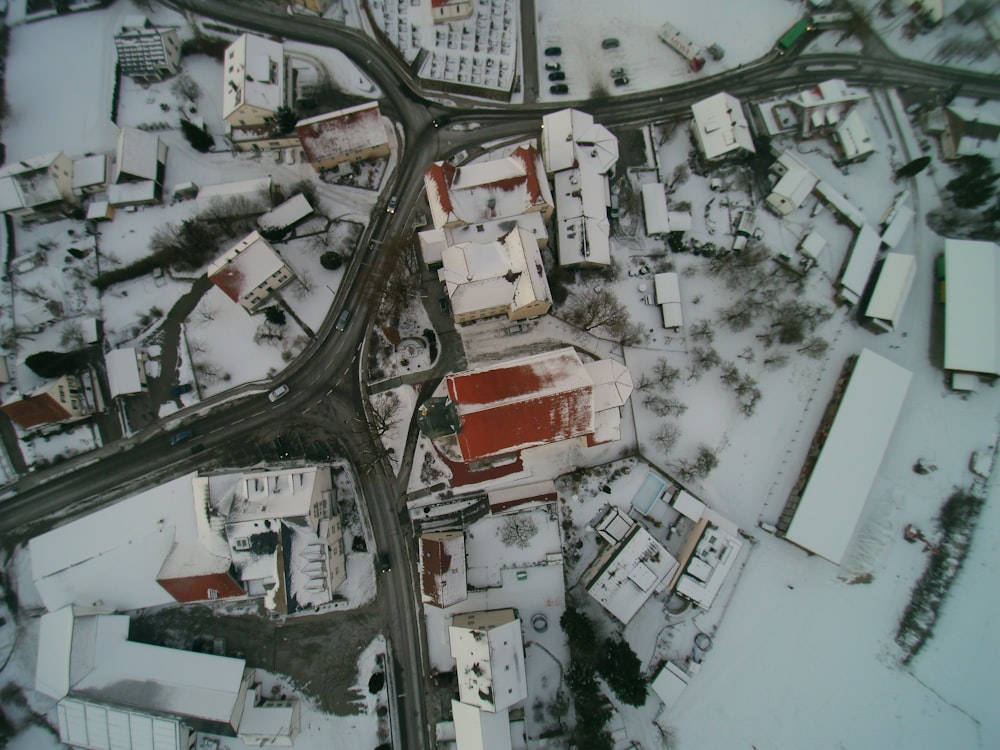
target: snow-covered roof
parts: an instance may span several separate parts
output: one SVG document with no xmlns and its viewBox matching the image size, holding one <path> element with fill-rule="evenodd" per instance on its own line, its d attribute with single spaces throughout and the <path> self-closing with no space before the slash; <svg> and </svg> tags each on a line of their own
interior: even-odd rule
<svg viewBox="0 0 1000 750">
<path fill-rule="evenodd" d="M 282 229 L 291 227 L 312 215 L 313 209 L 307 198 L 301 193 L 292 197 L 273 209 L 258 217 L 257 224 L 262 230 L 275 229 Z"/>
<path fill-rule="evenodd" d="M 329 469 L 317 467 L 296 467 L 262 472 L 249 472 L 241 475 L 236 483 L 227 513 L 227 523 L 307 516 L 318 494 L 331 489 Z"/>
<path fill-rule="evenodd" d="M 262 238 L 258 232 L 254 231 L 234 246 L 209 266 L 207 273 L 210 280 L 235 302 L 239 302 L 245 296 L 255 291 L 260 285 L 287 265 L 267 241 Z"/>
<path fill-rule="evenodd" d="M 616 505 L 610 504 L 605 507 L 599 519 L 593 525 L 594 531 L 603 539 L 610 544 L 614 544 L 623 540 L 635 525 L 634 521 L 630 518 Z"/>
<path fill-rule="evenodd" d="M 81 190 L 105 184 L 108 179 L 107 169 L 108 165 L 108 157 L 104 154 L 93 154 L 73 161 L 73 180 L 72 184 L 74 190 Z"/>
<path fill-rule="evenodd" d="M 881 239 L 878 234 L 868 223 L 864 223 L 855 237 L 847 259 L 844 264 L 838 280 L 839 290 L 839 295 L 849 303 L 853 304 L 859 301 L 863 294 L 881 246 Z"/>
<path fill-rule="evenodd" d="M 671 708 L 683 693 L 689 682 L 689 676 L 679 667 L 671 662 L 666 662 L 651 683 L 650 687 L 667 709 Z"/>
<path fill-rule="evenodd" d="M 166 161 L 166 145 L 153 133 L 130 127 L 123 127 L 120 132 L 117 144 L 114 182 L 118 183 L 124 180 L 146 180 L 155 181 L 158 176 L 158 164 Z"/>
<path fill-rule="evenodd" d="M 423 602 L 440 607 L 447 607 L 467 598 L 465 540 L 463 531 L 425 533 L 419 539 L 419 567 Z"/>
<path fill-rule="evenodd" d="M 298 701 L 278 701 L 270 705 L 261 694 L 261 688 L 258 684 L 256 690 L 248 690 L 244 698 L 244 708 L 239 721 L 238 732 L 239 739 L 248 745 L 257 746 L 282 745 L 289 746 L 293 744 L 292 738 L 299 732 L 299 710 Z"/>
<path fill-rule="evenodd" d="M 710 523 L 705 526 L 704 531 L 685 567 L 683 574 L 678 579 L 675 590 L 679 594 L 691 600 L 704 610 L 710 608 L 727 576 L 735 563 L 743 544 L 739 538 L 714 524 Z"/>
<path fill-rule="evenodd" d="M 805 236 L 800 244 L 799 249 L 805 256 L 816 260 L 828 245 L 827 240 L 822 235 L 815 231 L 811 231 Z"/>
<path fill-rule="evenodd" d="M 554 482 L 550 479 L 521 485 L 486 491 L 491 515 L 499 515 L 508 512 L 518 512 L 531 508 L 555 502 L 558 498 Z"/>
<path fill-rule="evenodd" d="M 788 540 L 839 565 L 851 540 L 902 408 L 912 376 L 910 371 L 867 349 L 863 349 L 858 358 L 828 434 L 799 500 L 785 536 Z"/>
<path fill-rule="evenodd" d="M 1000 375 L 1000 244 L 982 241 L 945 239 L 945 264 L 947 291 L 945 307 L 945 343 L 944 366 L 947 370 Z"/>
<path fill-rule="evenodd" d="M 665 234 L 670 231 L 669 216 L 665 191 L 662 183 L 647 183 L 642 185 L 642 194 L 646 234 L 650 236 Z"/>
<path fill-rule="evenodd" d="M 109 202 L 112 207 L 145 204 L 157 200 L 157 184 L 150 180 L 135 182 L 128 182 L 109 185 L 107 193 Z"/>
<path fill-rule="evenodd" d="M 511 731 L 509 713 L 506 709 L 498 712 L 484 711 L 475 706 L 452 700 L 452 712 L 457 750 L 512 750 Z"/>
<path fill-rule="evenodd" d="M 15 162 L 11 162 L 0 167 L 0 177 L 13 176 L 28 174 L 36 171 L 48 169 L 56 159 L 62 155 L 62 151 L 55 151 L 38 156 L 21 159 Z"/>
<path fill-rule="evenodd" d="M 363 104 L 301 120 L 296 124 L 295 129 L 307 158 L 311 164 L 349 154 L 353 154 L 388 145 L 389 137 L 381 118 L 378 102 L 369 102 Z"/>
<path fill-rule="evenodd" d="M 68 685 L 69 694 L 94 699 L 111 705 L 120 704 L 136 709 L 142 709 L 230 724 L 240 695 L 245 667 L 245 660 L 166 648 L 128 641 L 129 618 L 124 615 L 84 615 L 77 617 L 67 608 L 61 611 L 44 615 L 42 619 L 53 618 L 57 620 L 57 627 L 42 630 L 42 635 L 56 637 L 52 650 L 62 659 L 62 668 L 68 676 L 57 685 L 39 685 L 36 674 L 36 687 L 47 689 Z M 49 641 L 39 638 L 39 654 L 43 654 L 47 678 L 55 660 L 48 657 Z M 70 633 L 70 648 L 64 648 L 68 616 Z"/>
<path fill-rule="evenodd" d="M 656 304 L 660 305 L 663 319 L 664 328 L 680 328 L 683 324 L 683 317 L 679 287 L 679 275 L 675 272 L 666 272 L 654 275 L 654 287 Z"/>
<path fill-rule="evenodd" d="M 585 367 L 594 383 L 593 390 L 593 399 L 595 412 L 622 408 L 627 401 L 633 391 L 633 382 L 631 374 L 627 367 L 623 364 L 611 359 L 605 359 L 585 363 Z"/>
<path fill-rule="evenodd" d="M 64 744 L 82 748 L 113 748 L 117 750 L 189 750 L 184 740 L 187 735 L 178 719 L 134 710 L 127 707 L 110 707 L 99 702 L 80 698 L 65 698 L 57 704 L 57 720 L 60 739 Z"/>
<path fill-rule="evenodd" d="M 859 159 L 874 152 L 875 148 L 868 129 L 858 109 L 853 109 L 843 120 L 837 128 L 835 132 L 836 139 L 839 144 L 845 159 L 850 160 Z"/>
<path fill-rule="evenodd" d="M 705 504 L 687 491 L 682 489 L 677 494 L 673 499 L 671 503 L 678 512 L 695 522 L 699 521 L 702 517 L 705 511 Z"/>
<path fill-rule="evenodd" d="M 553 204 L 551 192 L 543 170 L 541 157 L 534 146 L 518 146 L 508 157 L 456 167 L 449 162 L 436 162 L 425 172 L 424 181 L 434 226 L 438 228 L 460 224 L 477 224 L 498 219 L 515 217 L 532 210 L 550 211 Z"/>
<path fill-rule="evenodd" d="M 830 183 L 820 179 L 814 187 L 816 194 L 833 208 L 847 221 L 855 227 L 860 228 L 866 224 L 867 220 L 863 211 L 852 203 Z"/>
<path fill-rule="evenodd" d="M 492 712 L 503 711 L 526 699 L 527 693 L 523 639 L 520 620 L 516 617 L 513 608 L 460 614 L 453 617 L 449 632 L 451 654 L 456 660 L 456 673 L 460 698 L 463 703 Z"/>
<path fill-rule="evenodd" d="M 227 48 L 224 60 L 225 74 L 222 116 L 226 120 L 243 104 L 273 112 L 284 103 L 284 55 L 282 44 L 251 34 L 242 34 Z"/>
<path fill-rule="evenodd" d="M 777 162 L 785 171 L 773 188 L 766 201 L 781 213 L 787 213 L 793 208 L 797 208 L 801 206 L 816 185 L 818 179 L 804 164 L 788 151 L 783 151 L 778 157 Z M 789 205 L 789 211 L 781 210 L 786 201 Z"/>
<path fill-rule="evenodd" d="M 515 227 L 519 227 L 529 232 L 541 247 L 548 241 L 548 235 L 545 216 L 541 211 L 530 211 L 513 217 L 506 217 L 472 224 L 447 227 L 441 230 L 426 230 L 430 232 L 440 231 L 446 240 L 448 245 L 456 245 L 465 242 L 471 242 L 483 244 L 499 240 L 511 232 Z"/>
<path fill-rule="evenodd" d="M 0 213 L 28 207 L 40 206 L 62 200 L 58 185 L 49 168 L 55 160 L 62 156 L 62 152 L 53 152 L 37 157 L 33 157 L 8 164 L 0 168 Z"/>
<path fill-rule="evenodd" d="M 610 250 L 610 224 L 607 217 L 607 207 L 609 203 L 608 177 L 590 170 L 570 169 L 557 172 L 553 179 L 556 205 L 559 263 L 563 266 L 582 264 L 609 265 L 611 261 Z"/>
<path fill-rule="evenodd" d="M 457 438 L 464 458 L 469 460 L 516 451 L 525 448 L 586 435 L 592 433 L 594 415 L 593 380 L 574 349 L 564 348 L 501 363 L 485 368 L 449 375 L 446 380 L 449 397 L 455 403 L 461 424 Z"/>
<path fill-rule="evenodd" d="M 212 544 L 207 527 L 199 524 L 193 486 L 198 477 L 193 473 L 178 478 L 56 528 L 29 541 L 32 578 L 42 601 L 50 611 L 74 604 L 124 611 L 173 602 L 173 597 L 155 582 L 159 571 L 175 542 L 198 542 L 212 550 Z"/>
<path fill-rule="evenodd" d="M 133 348 L 115 349 L 105 353 L 105 361 L 111 398 L 142 392 L 145 379 L 140 350 Z"/>
<path fill-rule="evenodd" d="M 197 201 L 200 206 L 206 206 L 214 199 L 227 199 L 242 196 L 263 199 L 264 196 L 269 195 L 272 181 L 270 177 L 258 178 L 208 185 L 198 190 Z"/>
<path fill-rule="evenodd" d="M 677 569 L 678 563 L 654 537 L 640 525 L 636 524 L 621 541 L 605 549 L 590 566 L 581 579 L 585 584 L 588 593 L 622 623 L 628 624 L 641 607 L 653 593 L 661 589 L 666 579 Z"/>
<path fill-rule="evenodd" d="M 713 160 L 721 158 L 741 150 L 754 153 L 755 149 L 749 127 L 740 102 L 737 98 L 724 92 L 720 93 L 694 103 L 691 108 L 694 121 L 692 128 L 699 146 L 706 159 Z"/>
<path fill-rule="evenodd" d="M 899 319 L 916 275 L 916 264 L 914 256 L 900 253 L 890 252 L 885 257 L 871 297 L 864 313 L 866 317 L 878 319 L 893 323 Z"/>
<path fill-rule="evenodd" d="M 909 191 L 905 191 L 896 198 L 881 222 L 884 227 L 881 237 L 882 243 L 890 248 L 895 248 L 911 226 L 916 213 L 905 203 L 909 198 Z"/>
<path fill-rule="evenodd" d="M 565 109 L 544 115 L 542 119 L 542 152 L 546 170 L 549 174 L 576 167 L 605 174 L 611 171 L 617 162 L 619 154 L 617 138 L 604 126 L 595 122 L 591 114 L 574 109 Z"/>
</svg>

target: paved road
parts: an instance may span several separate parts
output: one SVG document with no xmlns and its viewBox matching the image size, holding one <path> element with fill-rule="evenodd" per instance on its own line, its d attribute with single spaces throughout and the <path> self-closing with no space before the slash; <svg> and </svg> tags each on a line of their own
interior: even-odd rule
<svg viewBox="0 0 1000 750">
<path fill-rule="evenodd" d="M 307 350 L 278 380 L 290 385 L 291 395 L 272 405 L 262 394 L 277 383 L 245 386 L 226 396 L 210 399 L 159 426 L 150 427 L 132 438 L 20 480 L 20 495 L 3 502 L 0 530 L 8 539 L 24 538 L 27 529 L 56 514 L 63 518 L 97 507 L 151 484 L 200 467 L 250 435 L 317 418 L 343 426 L 340 450 L 358 466 L 365 451 L 378 455 L 370 435 L 358 426 L 363 402 L 359 351 L 395 260 L 379 249 L 381 238 L 407 233 L 410 219 L 407 208 L 415 204 L 422 189 L 421 175 L 432 160 L 491 140 L 536 135 L 541 115 L 570 103 L 490 107 L 455 96 L 456 106 L 446 107 L 424 96 L 415 86 L 406 67 L 361 32 L 319 19 L 263 14 L 254 7 L 203 0 L 174 3 L 233 25 L 341 49 L 375 80 L 385 94 L 384 109 L 400 122 L 406 134 L 399 155 L 399 165 L 362 239 L 361 250 L 350 263 L 328 319 Z M 606 125 L 625 125 L 686 115 L 693 101 L 723 90 L 746 98 L 797 88 L 835 76 L 866 86 L 906 86 L 956 91 L 969 95 L 1000 98 L 1000 80 L 994 77 L 900 60 L 880 50 L 872 63 L 855 55 L 825 54 L 807 57 L 771 57 L 720 75 L 664 89 L 587 102 L 585 107 Z M 379 549 L 388 551 L 397 564 L 380 582 L 379 605 L 393 612 L 387 627 L 401 670 L 400 689 L 406 748 L 433 747 L 424 701 L 426 652 L 413 573 L 414 542 L 402 529 L 398 518 L 400 487 L 382 470 L 362 475 L 362 491 L 369 508 Z M 207 449 L 196 457 L 169 445 L 168 435 L 180 422 L 194 430 Z M 446 113 L 455 122 L 479 122 L 483 126 L 473 132 L 431 127 L 431 119 Z M 344 306 L 354 311 L 351 323 L 345 332 L 334 332 L 332 322 Z M 532 51 L 526 56 L 525 85 L 538 74 Z M 389 194 L 398 195 L 401 209 L 394 215 L 384 213 Z"/>
</svg>

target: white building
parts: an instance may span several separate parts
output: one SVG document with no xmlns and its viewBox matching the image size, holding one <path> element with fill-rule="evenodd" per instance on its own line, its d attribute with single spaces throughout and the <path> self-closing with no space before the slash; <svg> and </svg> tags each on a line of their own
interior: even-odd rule
<svg viewBox="0 0 1000 750">
<path fill-rule="evenodd" d="M 454 616 L 449 631 L 451 654 L 456 660 L 456 673 L 461 703 L 489 712 L 503 712 L 528 698 L 524 660 L 524 647 L 520 621 L 512 608 L 459 614 Z"/>
<path fill-rule="evenodd" d="M 805 476 L 794 489 L 778 523 L 779 533 L 794 544 L 823 557 L 837 565 L 841 563 L 854 534 L 906 397 L 913 373 L 866 348 L 849 368 L 849 381 L 843 391 L 831 424 L 822 424 L 819 431 L 827 433 L 812 468 L 803 472 Z"/>
<path fill-rule="evenodd" d="M 240 476 L 230 494 L 220 499 L 220 512 L 226 517 L 225 534 L 237 576 L 249 596 L 265 596 L 265 607 L 281 614 L 291 614 L 329 604 L 337 588 L 346 580 L 346 556 L 340 519 L 329 468 L 298 467 L 291 469 L 246 473 Z"/>
<path fill-rule="evenodd" d="M 740 101 L 734 96 L 722 92 L 692 104 L 691 110 L 693 117 L 691 128 L 697 146 L 700 152 L 707 161 L 711 162 L 756 152 L 749 126 Z"/>
<path fill-rule="evenodd" d="M 557 247 L 560 266 L 600 267 L 610 265 L 610 224 L 608 220 L 608 208 L 611 202 L 609 183 L 609 175 L 617 163 L 619 152 L 617 139 L 605 126 L 595 123 L 592 115 L 575 109 L 566 109 L 543 116 L 541 147 L 546 173 L 552 176 L 557 220 Z"/>
<path fill-rule="evenodd" d="M 512 750 L 512 729 L 508 710 L 493 712 L 484 710 L 452 699 L 452 712 L 457 750 Z"/>
<path fill-rule="evenodd" d="M 619 541 L 605 548 L 591 564 L 580 578 L 589 594 L 622 623 L 627 625 L 651 595 L 665 590 L 669 579 L 678 568 L 678 563 L 657 540 L 639 524 L 634 524 Z"/>
<path fill-rule="evenodd" d="M 871 135 L 858 109 L 852 109 L 835 128 L 831 137 L 834 144 L 843 162 L 858 162 L 868 158 L 875 150 Z"/>
<path fill-rule="evenodd" d="M 864 223 L 860 228 L 854 239 L 852 246 L 842 268 L 837 283 L 837 298 L 849 305 L 854 305 L 862 298 L 881 246 L 881 239 L 877 232 L 868 224 Z"/>
<path fill-rule="evenodd" d="M 153 26 L 145 16 L 127 17 L 119 33 L 114 37 L 117 57 L 121 73 L 143 83 L 160 81 L 177 74 L 180 65 L 181 47 L 177 30 L 173 28 L 160 28 Z"/>
<path fill-rule="evenodd" d="M 227 48 L 223 62 L 225 68 L 222 116 L 231 127 L 242 128 L 269 125 L 279 107 L 285 104 L 285 69 L 283 48 L 281 44 L 252 34 L 243 34 Z"/>
<path fill-rule="evenodd" d="M 642 195 L 646 235 L 651 237 L 665 235 L 670 231 L 669 215 L 665 190 L 663 183 L 647 183 L 642 185 Z"/>
<path fill-rule="evenodd" d="M 167 146 L 157 135 L 136 128 L 126 127 L 120 130 L 116 152 L 116 161 L 113 174 L 113 184 L 109 186 L 108 193 L 109 201 L 112 206 L 151 204 L 161 202 L 168 150 Z"/>
<path fill-rule="evenodd" d="M 433 267 L 442 263 L 442 254 L 445 248 L 467 242 L 482 244 L 486 244 L 500 240 L 515 228 L 523 229 L 530 233 L 538 245 L 539 249 L 544 249 L 548 244 L 547 220 L 543 212 L 532 211 L 513 217 L 507 217 L 471 224 L 462 224 L 438 229 L 432 228 L 418 233 L 422 257 L 429 267 Z"/>
<path fill-rule="evenodd" d="M 313 215 L 313 209 L 307 198 L 301 193 L 288 199 L 271 210 L 258 217 L 257 224 L 261 231 L 270 232 L 278 232 L 291 229 Z"/>
<path fill-rule="evenodd" d="M 141 350 L 133 348 L 113 349 L 106 353 L 105 357 L 110 395 L 112 399 L 122 396 L 138 394 L 146 391 L 145 353 Z"/>
<path fill-rule="evenodd" d="M 658 273 L 654 277 L 654 286 L 656 302 L 661 308 L 664 328 L 676 330 L 682 327 L 684 322 L 679 287 L 679 275 L 675 272 Z"/>
<path fill-rule="evenodd" d="M 875 332 L 892 332 L 899 321 L 916 275 L 916 260 L 913 255 L 891 252 L 886 254 L 881 266 L 873 292 L 865 309 L 864 316 L 870 321 Z"/>
<path fill-rule="evenodd" d="M 255 230 L 247 236 L 209 266 L 207 274 L 210 281 L 222 290 L 229 298 L 243 307 L 250 313 L 256 312 L 269 298 L 272 292 L 282 287 L 295 278 L 294 273 L 281 257 Z"/>
<path fill-rule="evenodd" d="M 778 180 L 766 198 L 766 205 L 780 216 L 785 216 L 802 206 L 818 182 L 818 178 L 799 160 L 787 150 L 781 152 L 771 168 L 771 172 L 778 176 Z"/>
<path fill-rule="evenodd" d="M 61 218 L 78 203 L 73 191 L 73 161 L 61 152 L 54 152 L 42 156 L 24 159 L 10 163 L 0 168 L 0 212 L 26 222 L 50 220 Z"/>
<path fill-rule="evenodd" d="M 445 286 L 456 322 L 464 323 L 505 314 L 512 321 L 545 315 L 551 307 L 551 295 L 538 246 L 533 236 L 523 229 L 515 228 L 500 241 L 487 244 L 466 243 L 446 248 L 442 254 L 443 267 L 438 271 L 438 277 Z"/>
<path fill-rule="evenodd" d="M 952 387 L 961 390 L 975 390 L 979 375 L 994 378 L 1000 375 L 1000 245 L 983 241 L 945 239 L 945 276 L 946 280 L 944 369 L 952 373 Z"/>
<path fill-rule="evenodd" d="M 786 100 L 796 115 L 799 125 L 799 136 L 805 139 L 828 134 L 837 128 L 858 103 L 870 98 L 867 92 L 848 86 L 843 79 L 831 79 L 820 83 L 812 88 L 804 90 Z"/>
</svg>

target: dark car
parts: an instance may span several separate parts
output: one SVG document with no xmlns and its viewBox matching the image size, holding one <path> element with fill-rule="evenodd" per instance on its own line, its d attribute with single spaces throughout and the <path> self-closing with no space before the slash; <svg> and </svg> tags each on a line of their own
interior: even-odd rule
<svg viewBox="0 0 1000 750">
<path fill-rule="evenodd" d="M 601 46 L 604 50 L 617 48 L 621 45 L 617 38 L 605 38 L 602 42 Z"/>
<path fill-rule="evenodd" d="M 185 383 L 172 387 L 170 392 L 171 396 L 176 397 L 187 393 L 193 390 L 193 385 L 189 383 Z"/>
<path fill-rule="evenodd" d="M 176 445 L 185 442 L 191 439 L 194 434 L 192 430 L 183 430 L 172 435 L 170 439 L 170 445 Z"/>
<path fill-rule="evenodd" d="M 559 71 L 549 73 L 548 78 L 550 82 L 564 81 L 566 78 L 566 73 Z"/>
<path fill-rule="evenodd" d="M 192 445 L 190 449 L 190 454 L 195 455 L 205 450 L 204 444 L 198 443 L 199 444 Z"/>
<path fill-rule="evenodd" d="M 433 127 L 438 128 L 442 127 L 450 122 L 451 118 L 449 117 L 451 116 L 443 115 L 433 119 L 432 122 Z"/>
<path fill-rule="evenodd" d="M 551 86 L 549 90 L 551 94 L 567 94 L 569 90 L 566 84 L 559 83 Z"/>
<path fill-rule="evenodd" d="M 383 573 L 391 571 L 391 562 L 388 553 L 381 553 L 378 557 L 378 570 Z"/>
<path fill-rule="evenodd" d="M 561 47 L 557 46 L 550 46 L 543 51 L 546 56 L 558 56 L 562 53 Z"/>
<path fill-rule="evenodd" d="M 281 436 L 277 436 L 273 441 L 273 446 L 279 459 L 285 459 L 291 456 L 289 449 Z"/>
<path fill-rule="evenodd" d="M 439 305 L 442 313 L 448 314 L 449 310 L 449 301 L 447 297 L 439 297 Z"/>
<path fill-rule="evenodd" d="M 622 76 L 614 79 L 614 84 L 617 86 L 623 86 L 629 84 L 629 78 L 626 76 Z"/>
<path fill-rule="evenodd" d="M 321 440 L 317 440 L 312 443 L 313 451 L 319 460 L 329 460 L 332 456 L 329 446 Z"/>
</svg>

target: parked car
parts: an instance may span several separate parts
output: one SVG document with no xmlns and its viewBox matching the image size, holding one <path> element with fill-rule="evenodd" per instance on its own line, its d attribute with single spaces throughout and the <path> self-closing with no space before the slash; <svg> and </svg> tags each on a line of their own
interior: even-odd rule
<svg viewBox="0 0 1000 750">
<path fill-rule="evenodd" d="M 177 385 L 171 388 L 170 394 L 173 398 L 189 392 L 192 391 L 193 387 L 191 383 L 186 383 Z"/>
<path fill-rule="evenodd" d="M 344 331 L 346 328 L 351 318 L 351 310 L 344 308 L 336 320 L 335 327 L 337 331 Z"/>
<path fill-rule="evenodd" d="M 551 86 L 549 90 L 551 94 L 567 94 L 569 90 L 566 84 L 559 83 Z"/>
<path fill-rule="evenodd" d="M 273 441 L 273 446 L 279 459 L 286 459 L 291 455 L 286 444 L 281 436 L 276 436 Z"/>
<path fill-rule="evenodd" d="M 616 86 L 623 86 L 629 84 L 629 77 L 625 76 L 613 79 Z"/>
<path fill-rule="evenodd" d="M 546 56 L 557 56 L 561 55 L 561 47 L 557 46 L 550 46 L 543 51 Z"/>
<path fill-rule="evenodd" d="M 333 456 L 328 445 L 324 442 L 319 440 L 314 440 L 312 446 L 315 454 L 319 460 L 329 460 Z"/>
<path fill-rule="evenodd" d="M 561 64 L 558 62 L 554 62 L 550 61 L 545 63 L 545 71 L 561 71 Z"/>
<path fill-rule="evenodd" d="M 623 67 L 616 67 L 611 69 L 609 73 L 611 78 L 614 79 L 625 77 L 626 73 Z"/>
<path fill-rule="evenodd" d="M 566 80 L 566 74 L 563 72 L 553 72 L 548 74 L 549 82 L 558 82 Z"/>
<path fill-rule="evenodd" d="M 170 444 L 173 446 L 190 440 L 194 434 L 192 430 L 183 430 L 172 435 L 170 439 Z"/>
<path fill-rule="evenodd" d="M 449 299 L 446 297 L 439 297 L 439 305 L 442 313 L 447 314 L 449 311 Z"/>
<path fill-rule="evenodd" d="M 602 49 L 606 49 L 605 50 L 617 48 L 621 45 L 618 39 L 613 37 L 611 38 L 606 38 L 601 42 Z"/>
<path fill-rule="evenodd" d="M 282 384 L 268 394 L 268 398 L 272 403 L 275 402 L 289 393 L 290 389 L 287 384 Z"/>
</svg>

